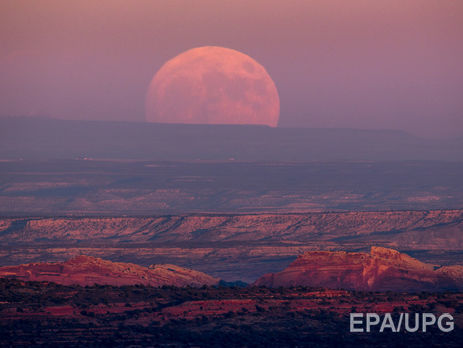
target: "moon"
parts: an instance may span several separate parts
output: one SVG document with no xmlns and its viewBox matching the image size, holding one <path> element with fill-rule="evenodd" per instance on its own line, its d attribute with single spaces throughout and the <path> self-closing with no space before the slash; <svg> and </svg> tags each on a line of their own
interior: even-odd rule
<svg viewBox="0 0 463 348">
<path fill-rule="evenodd" d="M 147 122 L 170 123 L 205 124 L 250 124 L 265 125 L 276 127 L 278 123 L 280 108 L 280 103 L 277 89 L 272 79 L 263 66 L 247 55 L 232 49 L 213 46 L 205 46 L 188 50 L 167 61 L 154 76 L 149 86 L 146 97 L 146 118 Z"/>
</svg>

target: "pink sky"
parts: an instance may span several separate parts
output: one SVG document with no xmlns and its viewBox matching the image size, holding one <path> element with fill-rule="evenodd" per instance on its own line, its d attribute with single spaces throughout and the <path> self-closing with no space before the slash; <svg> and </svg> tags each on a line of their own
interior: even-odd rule
<svg viewBox="0 0 463 348">
<path fill-rule="evenodd" d="M 264 65 L 274 80 L 280 93 L 281 109 L 280 126 L 372 128 L 402 129 L 423 136 L 463 136 L 463 2 L 455 0 L 391 0 L 235 1 L 199 0 L 193 1 L 117 0 L 87 0 L 71 1 L 53 0 L 31 1 L 16 0 L 0 2 L 0 115 L 39 115 L 70 119 L 124 120 L 143 121 L 145 91 L 153 75 L 166 60 L 192 47 L 214 45 L 232 48 L 246 53 Z"/>
</svg>

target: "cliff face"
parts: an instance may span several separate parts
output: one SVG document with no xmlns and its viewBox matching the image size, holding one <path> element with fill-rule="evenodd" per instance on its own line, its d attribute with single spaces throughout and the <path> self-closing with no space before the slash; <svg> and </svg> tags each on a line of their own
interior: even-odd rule
<svg viewBox="0 0 463 348">
<path fill-rule="evenodd" d="M 193 214 L 134 217 L 48 217 L 6 218 L 0 219 L 0 265 L 13 265 L 41 261 L 64 261 L 77 254 L 81 254 L 147 266 L 151 264 L 172 264 L 195 269 L 228 281 L 242 280 L 249 283 L 253 282 L 264 274 L 281 270 L 305 251 L 325 250 L 366 251 L 373 245 L 413 252 L 420 260 L 435 264 L 463 264 L 463 210 L 429 210 L 425 211 L 359 212 L 345 212 L 289 214 Z"/>
<path fill-rule="evenodd" d="M 219 279 L 210 276 L 204 273 L 172 265 L 153 265 L 148 268 L 129 263 L 123 263 L 113 262 L 93 257 L 83 255 L 79 255 L 65 262 L 49 263 L 34 263 L 15 266 L 0 267 L 0 277 L 9 277 L 16 278 L 28 281 L 49 281 L 65 285 L 79 284 L 83 286 L 97 284 L 118 286 L 140 284 L 155 286 L 171 285 L 176 286 L 191 286 L 214 285 L 218 283 Z"/>
<path fill-rule="evenodd" d="M 463 249 L 463 210 L 436 210 L 430 211 L 364 212 L 290 214 L 261 214 L 215 215 L 201 214 L 149 217 L 142 217 L 48 218 L 0 219 L 0 242 L 36 242 L 51 241 L 55 242 L 99 240 L 118 242 L 172 242 L 195 241 L 201 242 L 232 241 L 324 241 L 347 240 L 364 243 L 374 235 L 375 240 L 387 245 L 414 248 L 418 245 L 422 248 L 431 249 Z"/>
<path fill-rule="evenodd" d="M 463 266 L 452 266 L 435 269 L 433 265 L 423 263 L 415 259 L 391 249 L 379 247 L 372 247 L 370 253 L 327 252 L 323 251 L 308 252 L 300 256 L 282 272 L 266 275 L 257 280 L 253 285 L 274 287 L 285 286 L 296 286 L 301 285 L 308 286 L 360 290 L 383 291 L 389 290 L 396 291 L 423 291 L 434 290 L 463 289 Z"/>
</svg>

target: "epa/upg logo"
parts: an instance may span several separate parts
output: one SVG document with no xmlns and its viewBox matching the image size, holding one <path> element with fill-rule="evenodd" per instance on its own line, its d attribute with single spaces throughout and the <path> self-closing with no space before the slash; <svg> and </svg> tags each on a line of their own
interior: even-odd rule
<svg viewBox="0 0 463 348">
<path fill-rule="evenodd" d="M 369 332 L 373 331 L 378 332 L 383 332 L 387 330 L 391 332 L 426 332 L 428 327 L 437 326 L 441 332 L 450 332 L 454 330 L 454 319 L 452 315 L 448 313 L 444 313 L 437 317 L 432 313 L 414 313 L 414 319 L 412 313 L 400 313 L 393 318 L 392 313 L 386 313 L 381 316 L 376 313 L 350 313 L 350 332 L 356 333 Z"/>
</svg>

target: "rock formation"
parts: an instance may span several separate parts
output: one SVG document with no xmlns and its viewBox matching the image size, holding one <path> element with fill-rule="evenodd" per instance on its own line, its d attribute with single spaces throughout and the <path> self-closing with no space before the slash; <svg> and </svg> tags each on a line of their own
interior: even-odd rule
<svg viewBox="0 0 463 348">
<path fill-rule="evenodd" d="M 333 252 L 325 251 L 313 251 L 307 252 L 300 256 L 284 270 L 277 273 L 264 275 L 253 284 L 259 286 L 277 287 L 300 286 L 298 285 L 329 288 L 339 288 L 356 290 L 383 291 L 389 290 L 394 291 L 433 291 L 457 289 L 463 289 L 463 266 L 453 266 L 439 267 L 421 262 L 409 256 L 388 248 L 378 247 L 372 247 L 370 253 L 337 251 Z"/>
<path fill-rule="evenodd" d="M 83 255 L 79 255 L 65 262 L 47 263 L 33 263 L 16 266 L 10 266 L 0 267 L 0 277 L 9 277 L 16 278 L 28 281 L 49 281 L 65 285 L 70 285 L 75 284 L 83 286 L 97 284 L 118 286 L 139 284 L 155 286 L 171 285 L 174 286 L 191 286 L 214 285 L 218 283 L 219 279 L 210 276 L 204 273 L 172 265 L 165 264 L 159 265 L 152 265 L 147 268 L 139 265 L 129 263 L 113 262 L 93 257 Z"/>
<path fill-rule="evenodd" d="M 338 212 L 294 214 L 195 214 L 143 217 L 74 217 L 0 218 L 0 242 L 54 242 L 87 241 L 91 240 L 102 241 L 143 243 L 148 242 L 183 242 L 187 241 L 204 242 L 231 241 L 331 241 L 341 239 L 346 240 L 363 241 L 371 239 L 373 233 L 375 239 L 413 249 L 417 244 L 428 249 L 463 249 L 463 209 L 456 210 L 402 211 L 378 212 Z"/>
</svg>

